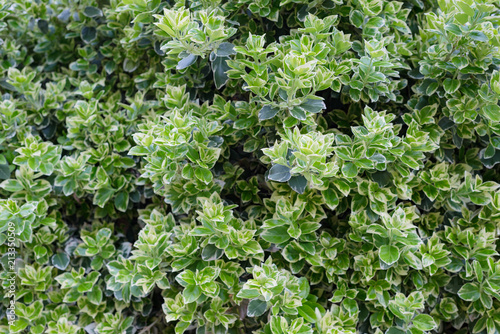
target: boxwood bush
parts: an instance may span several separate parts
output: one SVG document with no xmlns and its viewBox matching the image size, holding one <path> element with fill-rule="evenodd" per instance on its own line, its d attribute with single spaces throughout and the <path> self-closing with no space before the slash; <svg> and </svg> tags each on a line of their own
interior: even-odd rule
<svg viewBox="0 0 500 334">
<path fill-rule="evenodd" d="M 117 334 L 121 333 L 272 334 L 347 334 L 500 333 L 500 192 L 500 3 L 496 0 L 78 0 L 0 0 L 0 238 L 1 261 L 0 333 Z"/>
</svg>

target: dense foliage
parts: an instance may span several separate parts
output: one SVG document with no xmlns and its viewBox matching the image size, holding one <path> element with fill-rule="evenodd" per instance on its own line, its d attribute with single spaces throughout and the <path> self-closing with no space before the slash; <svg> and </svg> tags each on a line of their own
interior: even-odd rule
<svg viewBox="0 0 500 334">
<path fill-rule="evenodd" d="M 67 334 L 170 333 L 347 334 L 500 333 L 500 164 L 500 3 L 496 0 L 193 0 L 0 0 L 0 245 L 1 260 L 0 333 L 52 333 Z"/>
</svg>

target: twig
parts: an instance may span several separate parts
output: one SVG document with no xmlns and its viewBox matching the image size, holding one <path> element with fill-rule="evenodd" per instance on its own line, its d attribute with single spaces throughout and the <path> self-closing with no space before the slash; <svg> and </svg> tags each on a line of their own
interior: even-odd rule
<svg viewBox="0 0 500 334">
<path fill-rule="evenodd" d="M 147 326 L 142 329 L 139 333 L 140 334 L 145 334 L 147 331 L 149 334 L 149 330 L 158 322 L 160 318 L 157 318 L 154 322 Z"/>
<path fill-rule="evenodd" d="M 80 204 L 82 203 L 80 199 L 76 196 L 76 193 L 73 193 L 73 197 L 79 205 Z"/>
</svg>

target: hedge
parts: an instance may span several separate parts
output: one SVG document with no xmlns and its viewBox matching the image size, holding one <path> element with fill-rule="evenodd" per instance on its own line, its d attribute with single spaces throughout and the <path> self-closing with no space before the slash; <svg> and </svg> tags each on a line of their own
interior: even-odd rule
<svg viewBox="0 0 500 334">
<path fill-rule="evenodd" d="M 347 334 L 500 333 L 500 104 L 500 2 L 496 0 L 166 0 L 1 0 L 0 7 L 0 245 L 1 260 L 0 333 L 115 334 L 149 333 L 204 334 Z"/>
</svg>

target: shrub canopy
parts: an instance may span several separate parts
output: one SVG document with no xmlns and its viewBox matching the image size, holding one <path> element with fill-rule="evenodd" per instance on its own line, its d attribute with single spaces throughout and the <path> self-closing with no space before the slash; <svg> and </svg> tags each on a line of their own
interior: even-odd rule
<svg viewBox="0 0 500 334">
<path fill-rule="evenodd" d="M 169 1 L 153 0 L 0 0 L 0 236 L 2 292 L 0 299 L 0 331 L 4 333 L 115 334 L 121 333 L 274 334 L 347 334 L 500 333 L 500 264 L 499 260 L 500 182 L 500 3 L 496 0 L 219 0 Z"/>
</svg>

